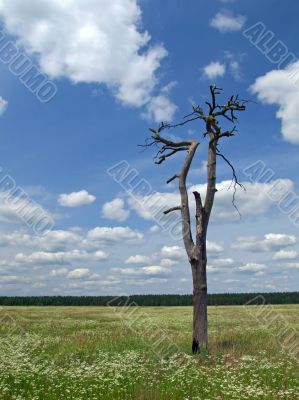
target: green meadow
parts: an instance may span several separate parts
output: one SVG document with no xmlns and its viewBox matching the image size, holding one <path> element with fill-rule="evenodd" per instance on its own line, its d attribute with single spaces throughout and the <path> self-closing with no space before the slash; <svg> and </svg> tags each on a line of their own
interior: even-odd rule
<svg viewBox="0 0 299 400">
<path fill-rule="evenodd" d="M 0 331 L 0 400 L 6 400 L 82 400 L 105 399 L 109 400 L 154 399 L 202 400 L 277 399 L 294 400 L 299 398 L 298 348 L 299 326 L 299 305 L 265 307 L 247 306 L 209 307 L 209 352 L 195 356 L 191 354 L 192 307 L 2 307 L 0 313 L 1 318 Z"/>
</svg>

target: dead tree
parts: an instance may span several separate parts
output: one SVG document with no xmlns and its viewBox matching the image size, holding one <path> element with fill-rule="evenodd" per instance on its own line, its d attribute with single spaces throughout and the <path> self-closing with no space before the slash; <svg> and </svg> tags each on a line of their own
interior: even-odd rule
<svg viewBox="0 0 299 400">
<path fill-rule="evenodd" d="M 143 146 L 145 147 L 157 145 L 159 149 L 155 157 L 155 163 L 159 165 L 178 152 L 185 152 L 186 156 L 180 171 L 167 181 L 167 184 L 177 179 L 180 193 L 180 205 L 164 211 L 164 215 L 180 209 L 182 221 L 182 235 L 185 248 L 192 271 L 193 285 L 193 329 L 192 350 L 193 354 L 208 348 L 207 299 L 207 254 L 206 243 L 208 226 L 216 192 L 216 163 L 217 157 L 221 157 L 232 170 L 234 192 L 232 202 L 236 208 L 234 201 L 237 186 L 242 186 L 238 181 L 233 164 L 219 151 L 219 143 L 220 139 L 234 136 L 236 129 L 235 123 L 237 119 L 236 113 L 245 110 L 248 100 L 241 100 L 238 95 L 230 97 L 224 105 L 218 104 L 218 99 L 221 89 L 215 86 L 210 86 L 211 101 L 207 102 L 208 112 L 204 113 L 203 109 L 198 106 L 194 107 L 192 113 L 186 116 L 181 124 L 171 125 L 162 123 L 158 129 L 150 129 L 152 135 Z M 204 121 L 205 128 L 204 138 L 208 138 L 207 184 L 204 203 L 201 196 L 197 191 L 193 192 L 196 206 L 195 217 L 195 235 L 192 234 L 188 193 L 186 183 L 189 170 L 199 145 L 199 140 L 191 140 L 175 141 L 167 139 L 167 135 L 161 136 L 166 129 L 182 126 L 196 120 Z M 219 123 L 222 117 L 232 123 L 232 130 L 222 130 Z"/>
</svg>

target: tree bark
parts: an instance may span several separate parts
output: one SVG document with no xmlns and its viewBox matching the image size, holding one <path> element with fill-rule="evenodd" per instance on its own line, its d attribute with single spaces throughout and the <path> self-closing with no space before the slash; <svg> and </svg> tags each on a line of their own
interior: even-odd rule
<svg viewBox="0 0 299 400">
<path fill-rule="evenodd" d="M 193 354 L 199 353 L 199 352 L 207 350 L 208 346 L 208 331 L 207 308 L 207 285 L 206 266 L 207 262 L 205 257 L 201 257 L 197 260 L 192 262 L 191 264 L 193 280 L 193 327 L 192 350 Z"/>
</svg>

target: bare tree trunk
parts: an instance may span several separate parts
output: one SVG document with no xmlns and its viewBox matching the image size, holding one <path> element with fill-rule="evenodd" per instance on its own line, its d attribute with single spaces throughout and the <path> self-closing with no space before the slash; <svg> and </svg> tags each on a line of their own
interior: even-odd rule
<svg viewBox="0 0 299 400">
<path fill-rule="evenodd" d="M 232 168 L 234 189 L 236 192 L 236 185 L 242 186 L 237 179 L 234 167 L 230 162 L 219 150 L 219 142 L 221 138 L 234 136 L 235 126 L 230 130 L 222 130 L 219 124 L 219 120 L 221 116 L 234 123 L 237 119 L 234 113 L 246 109 L 247 100 L 240 100 L 238 95 L 230 97 L 225 105 L 218 105 L 216 97 L 222 90 L 214 85 L 210 85 L 211 102 L 206 102 L 209 108 L 209 113 L 205 114 L 199 106 L 194 106 L 192 113 L 188 115 L 184 121 L 175 125 L 170 125 L 162 123 L 158 129 L 150 128 L 152 141 L 144 146 L 161 145 L 155 157 L 155 163 L 160 164 L 170 157 L 179 152 L 186 151 L 185 159 L 179 173 L 172 176 L 167 182 L 167 184 L 178 178 L 180 195 L 181 200 L 180 205 L 165 210 L 164 214 L 179 210 L 181 211 L 182 225 L 182 235 L 185 249 L 192 269 L 193 283 L 193 331 L 192 350 L 194 354 L 208 349 L 207 328 L 207 277 L 206 270 L 207 264 L 206 241 L 207 231 L 216 192 L 216 160 L 218 155 Z M 207 185 L 205 199 L 203 204 L 200 192 L 193 191 L 196 205 L 196 239 L 194 243 L 191 225 L 189 199 L 186 182 L 190 167 L 199 144 L 198 140 L 173 141 L 160 136 L 164 129 L 180 126 L 198 119 L 204 121 L 206 130 L 204 137 L 209 136 L 207 171 Z"/>
<path fill-rule="evenodd" d="M 207 229 L 216 191 L 216 147 L 215 143 L 210 143 L 208 157 L 208 182 L 204 207 L 201 198 L 199 192 L 193 192 L 196 204 L 196 245 L 194 248 L 194 258 L 190 259 L 193 281 L 193 331 L 192 350 L 193 354 L 208 349 L 207 318 L 207 274 L 206 270 L 207 264 L 206 241 Z"/>
<path fill-rule="evenodd" d="M 207 288 L 206 265 L 206 259 L 200 257 L 200 259 L 192 262 L 191 267 L 192 267 L 193 285 L 193 329 L 192 350 L 193 354 L 197 353 L 203 350 L 207 350 L 208 346 L 207 307 Z"/>
</svg>

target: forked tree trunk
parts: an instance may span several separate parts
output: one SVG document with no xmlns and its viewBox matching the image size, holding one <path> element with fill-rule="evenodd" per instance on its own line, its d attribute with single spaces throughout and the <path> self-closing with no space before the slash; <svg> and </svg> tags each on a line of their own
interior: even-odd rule
<svg viewBox="0 0 299 400">
<path fill-rule="evenodd" d="M 206 245 L 207 230 L 216 192 L 216 159 L 219 155 L 229 166 L 232 170 L 233 174 L 234 189 L 236 190 L 236 185 L 242 186 L 237 180 L 235 169 L 229 161 L 219 150 L 218 145 L 221 138 L 234 136 L 235 126 L 230 130 L 222 130 L 219 124 L 220 116 L 234 123 L 236 119 L 234 112 L 246 110 L 246 100 L 240 100 L 238 95 L 230 97 L 225 105 L 219 105 L 216 98 L 220 93 L 221 89 L 212 84 L 210 88 L 211 102 L 206 102 L 209 108 L 209 113 L 205 114 L 199 106 L 194 106 L 191 114 L 187 115 L 184 121 L 176 125 L 163 124 L 157 129 L 151 128 L 153 142 L 144 146 L 150 146 L 160 144 L 161 147 L 156 155 L 156 164 L 160 164 L 177 152 L 186 151 L 186 155 L 180 173 L 173 175 L 166 183 L 170 183 L 178 177 L 181 202 L 179 206 L 169 208 L 164 214 L 177 210 L 181 210 L 182 226 L 182 235 L 185 248 L 192 269 L 193 281 L 193 331 L 192 350 L 194 354 L 208 349 L 207 328 L 207 283 L 206 268 L 207 264 Z M 188 191 L 186 184 L 187 176 L 199 143 L 197 140 L 172 141 L 161 136 L 162 130 L 172 127 L 181 126 L 198 119 L 204 121 L 206 130 L 204 137 L 209 136 L 207 171 L 207 185 L 205 199 L 203 204 L 200 193 L 196 191 L 193 192 L 196 205 L 196 239 L 194 242 L 191 228 L 191 224 Z"/>
<path fill-rule="evenodd" d="M 208 346 L 208 331 L 207 308 L 207 288 L 206 265 L 206 259 L 200 259 L 191 263 L 193 280 L 193 329 L 192 350 L 193 354 L 203 351 L 207 350 Z"/>
</svg>

